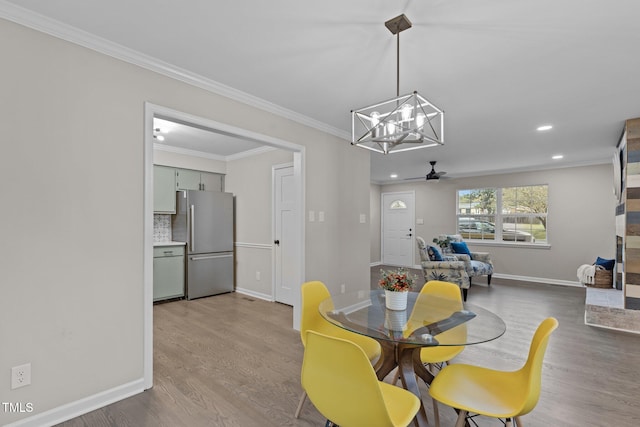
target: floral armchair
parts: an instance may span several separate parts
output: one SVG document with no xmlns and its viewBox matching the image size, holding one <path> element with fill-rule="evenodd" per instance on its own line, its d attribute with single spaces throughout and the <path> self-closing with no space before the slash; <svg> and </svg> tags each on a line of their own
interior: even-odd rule
<svg viewBox="0 0 640 427">
<path fill-rule="evenodd" d="M 423 238 L 416 236 L 416 240 L 419 251 L 425 282 L 432 280 L 437 280 L 450 282 L 456 284 L 461 288 L 463 294 L 463 298 L 466 302 L 468 288 L 470 287 L 470 281 L 464 261 L 458 260 L 456 256 L 440 254 L 439 249 L 435 246 L 426 244 Z"/>
<path fill-rule="evenodd" d="M 490 254 L 486 252 L 469 252 L 469 254 L 460 253 L 456 253 L 450 245 L 450 255 L 455 256 L 459 261 L 464 261 L 469 278 L 470 284 L 473 277 L 487 275 L 487 284 L 490 285 L 493 272 L 493 264 L 490 257 Z M 457 234 L 452 235 L 440 235 L 438 239 L 444 240 L 448 237 L 451 245 L 457 243 L 464 242 L 461 235 Z"/>
</svg>

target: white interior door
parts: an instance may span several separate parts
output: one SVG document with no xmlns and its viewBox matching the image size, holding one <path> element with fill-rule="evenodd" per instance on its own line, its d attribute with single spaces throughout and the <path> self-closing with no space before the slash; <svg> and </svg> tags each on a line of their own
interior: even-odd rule
<svg viewBox="0 0 640 427">
<path fill-rule="evenodd" d="M 274 216 L 275 220 L 274 229 L 274 271 L 275 301 L 294 306 L 296 294 L 295 287 L 301 286 L 298 282 L 301 259 L 300 258 L 301 249 L 299 245 L 300 239 L 300 228 L 298 224 L 298 216 L 296 210 L 298 193 L 295 186 L 293 166 L 287 165 L 283 166 L 274 166 L 273 170 L 274 182 Z"/>
<path fill-rule="evenodd" d="M 400 192 L 396 193 L 382 193 L 382 260 L 383 264 L 388 265 L 408 267 L 412 267 L 414 260 L 414 238 L 415 194 L 412 192 Z"/>
</svg>

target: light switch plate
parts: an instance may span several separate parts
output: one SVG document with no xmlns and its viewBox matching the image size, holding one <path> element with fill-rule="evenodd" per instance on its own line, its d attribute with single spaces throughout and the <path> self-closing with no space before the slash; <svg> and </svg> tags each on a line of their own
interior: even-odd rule
<svg viewBox="0 0 640 427">
<path fill-rule="evenodd" d="M 364 214 L 360 214 L 360 219 L 359 217 L 360 223 L 366 223 L 366 215 Z"/>
</svg>

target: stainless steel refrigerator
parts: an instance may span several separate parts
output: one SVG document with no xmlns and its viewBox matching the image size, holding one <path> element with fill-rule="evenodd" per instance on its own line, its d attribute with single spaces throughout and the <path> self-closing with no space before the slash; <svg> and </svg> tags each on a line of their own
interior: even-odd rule
<svg viewBox="0 0 640 427">
<path fill-rule="evenodd" d="M 234 291 L 234 253 L 233 230 L 234 216 L 233 195 L 229 193 L 189 190 L 177 192 L 176 214 L 172 216 L 172 225 L 173 241 L 186 241 L 186 296 L 188 300 Z"/>
</svg>

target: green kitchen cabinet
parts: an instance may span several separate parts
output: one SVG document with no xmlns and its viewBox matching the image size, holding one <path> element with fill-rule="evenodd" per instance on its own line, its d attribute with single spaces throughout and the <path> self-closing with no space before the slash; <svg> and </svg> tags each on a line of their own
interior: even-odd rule
<svg viewBox="0 0 640 427">
<path fill-rule="evenodd" d="M 223 187 L 222 183 L 223 175 L 214 173 L 204 172 L 186 169 L 175 169 L 176 179 L 176 190 L 190 190 L 213 191 L 223 191 Z"/>
<path fill-rule="evenodd" d="M 201 173 L 197 171 L 185 169 L 175 169 L 176 189 L 179 190 L 201 190 L 201 184 L 200 177 Z"/>
<path fill-rule="evenodd" d="M 164 166 L 154 165 L 154 213 L 167 214 L 175 214 L 176 210 L 176 205 L 175 182 L 176 177 L 174 168 Z"/>
<path fill-rule="evenodd" d="M 184 246 L 154 246 L 153 273 L 153 300 L 156 301 L 183 297 L 185 294 L 185 267 L 184 254 L 185 250 Z"/>
</svg>

